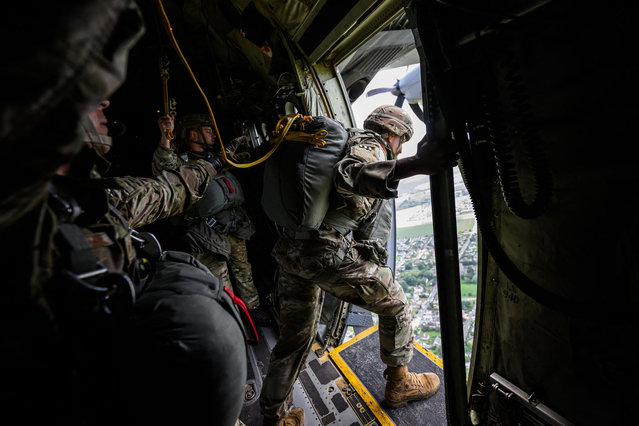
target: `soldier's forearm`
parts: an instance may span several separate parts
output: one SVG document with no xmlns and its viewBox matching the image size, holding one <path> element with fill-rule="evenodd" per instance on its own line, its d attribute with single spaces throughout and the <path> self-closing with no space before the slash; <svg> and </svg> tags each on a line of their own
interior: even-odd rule
<svg viewBox="0 0 639 426">
<path fill-rule="evenodd" d="M 159 146 L 166 149 L 171 149 L 171 143 L 169 139 L 167 138 L 165 134 L 162 134 L 161 138 L 160 139 Z"/>
<path fill-rule="evenodd" d="M 169 170 L 176 170 L 179 166 L 179 162 L 177 156 L 173 150 L 169 148 L 158 146 L 154 152 L 153 156 L 152 165 L 152 171 L 154 176 L 159 175 L 162 171 Z"/>
<path fill-rule="evenodd" d="M 404 158 L 396 160 L 396 163 L 394 171 L 393 179 L 398 181 L 421 173 L 418 162 L 415 157 L 411 156 L 411 157 Z"/>
<path fill-rule="evenodd" d="M 368 163 L 356 163 L 350 164 L 343 168 L 338 167 L 336 171 L 335 180 L 336 190 L 343 196 L 347 196 L 354 194 L 372 198 L 393 198 L 397 196 L 397 182 L 392 179 L 395 161 L 380 161 Z"/>
<path fill-rule="evenodd" d="M 154 179 L 133 177 L 111 178 L 118 184 L 110 192 L 110 201 L 126 218 L 132 228 L 147 225 L 157 220 L 172 216 L 182 212 L 188 206 L 201 198 L 210 180 L 210 177 L 216 175 L 212 166 L 201 161 L 191 165 L 185 165 L 174 171 L 165 171 L 161 173 Z"/>
</svg>

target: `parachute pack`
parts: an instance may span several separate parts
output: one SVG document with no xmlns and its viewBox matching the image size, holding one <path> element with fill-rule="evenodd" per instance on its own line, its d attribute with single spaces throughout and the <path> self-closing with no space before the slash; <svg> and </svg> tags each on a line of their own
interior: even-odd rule
<svg viewBox="0 0 639 426">
<path fill-rule="evenodd" d="M 196 203 L 185 212 L 191 216 L 195 216 L 204 218 L 213 216 L 223 210 L 230 207 L 243 205 L 245 199 L 241 185 L 235 176 L 230 171 L 225 171 L 215 176 L 208 186 L 201 200 Z"/>
<path fill-rule="evenodd" d="M 297 118 L 294 126 L 298 133 L 313 135 L 325 129 L 322 138 L 326 143 L 321 147 L 304 141 L 292 140 L 284 140 L 279 148 L 265 163 L 261 204 L 267 216 L 278 225 L 297 231 L 311 230 L 319 228 L 329 207 L 333 176 L 333 166 L 344 156 L 349 135 L 343 124 L 336 120 L 322 116 L 314 116 L 307 120 Z"/>
</svg>

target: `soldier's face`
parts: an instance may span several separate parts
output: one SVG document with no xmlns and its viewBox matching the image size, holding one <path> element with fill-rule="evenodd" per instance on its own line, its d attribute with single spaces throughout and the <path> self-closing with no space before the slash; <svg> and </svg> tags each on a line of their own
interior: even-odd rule
<svg viewBox="0 0 639 426">
<path fill-rule="evenodd" d="M 207 146 L 212 147 L 216 138 L 212 128 L 208 126 L 204 127 L 200 127 L 201 133 L 204 137 L 205 140 L 203 141 Z"/>
<path fill-rule="evenodd" d="M 402 149 L 402 137 L 399 136 L 393 133 L 389 133 L 388 142 L 390 147 L 392 151 L 395 156 L 401 153 Z"/>
<path fill-rule="evenodd" d="M 89 117 L 95 128 L 97 133 L 103 135 L 108 135 L 107 119 L 104 113 L 104 109 L 108 108 L 111 103 L 107 100 L 103 100 L 100 104 L 96 109 L 89 113 Z"/>
<path fill-rule="evenodd" d="M 214 133 L 212 128 L 208 126 L 204 126 L 197 130 L 191 130 L 189 133 L 189 142 L 188 146 L 191 151 L 196 152 L 204 152 L 207 148 L 209 149 L 213 147 L 216 137 Z"/>
</svg>

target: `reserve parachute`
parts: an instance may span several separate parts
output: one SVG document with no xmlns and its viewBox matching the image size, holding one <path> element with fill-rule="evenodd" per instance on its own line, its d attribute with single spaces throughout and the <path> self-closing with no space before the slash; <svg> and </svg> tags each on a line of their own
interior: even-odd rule
<svg viewBox="0 0 639 426">
<path fill-rule="evenodd" d="M 321 115 L 312 117 L 296 118 L 291 133 L 313 135 L 325 130 L 323 138 L 325 144 L 320 146 L 301 140 L 295 140 L 294 136 L 285 139 L 276 151 L 265 163 L 261 204 L 267 216 L 278 225 L 297 231 L 310 230 L 319 228 L 329 207 L 330 195 L 333 184 L 333 167 L 344 155 L 349 135 L 343 124 L 336 120 Z"/>
<path fill-rule="evenodd" d="M 205 218 L 213 216 L 226 208 L 241 206 L 244 202 L 244 194 L 241 186 L 238 180 L 232 173 L 225 171 L 215 176 L 211 182 L 207 187 L 202 199 L 186 210 L 187 215 Z"/>
</svg>

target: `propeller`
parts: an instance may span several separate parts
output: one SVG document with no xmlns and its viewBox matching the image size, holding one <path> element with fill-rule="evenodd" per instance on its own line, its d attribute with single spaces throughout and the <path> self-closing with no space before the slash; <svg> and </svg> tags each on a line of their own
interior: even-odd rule
<svg viewBox="0 0 639 426">
<path fill-rule="evenodd" d="M 396 97 L 395 106 L 402 107 L 405 101 L 407 101 L 411 109 L 419 119 L 423 122 L 424 118 L 423 112 L 419 106 L 419 103 L 422 99 L 422 93 L 420 67 L 418 66 L 396 82 L 393 87 L 387 88 L 378 88 L 370 90 L 366 93 L 366 97 L 370 97 L 376 95 L 389 92 Z"/>
</svg>

